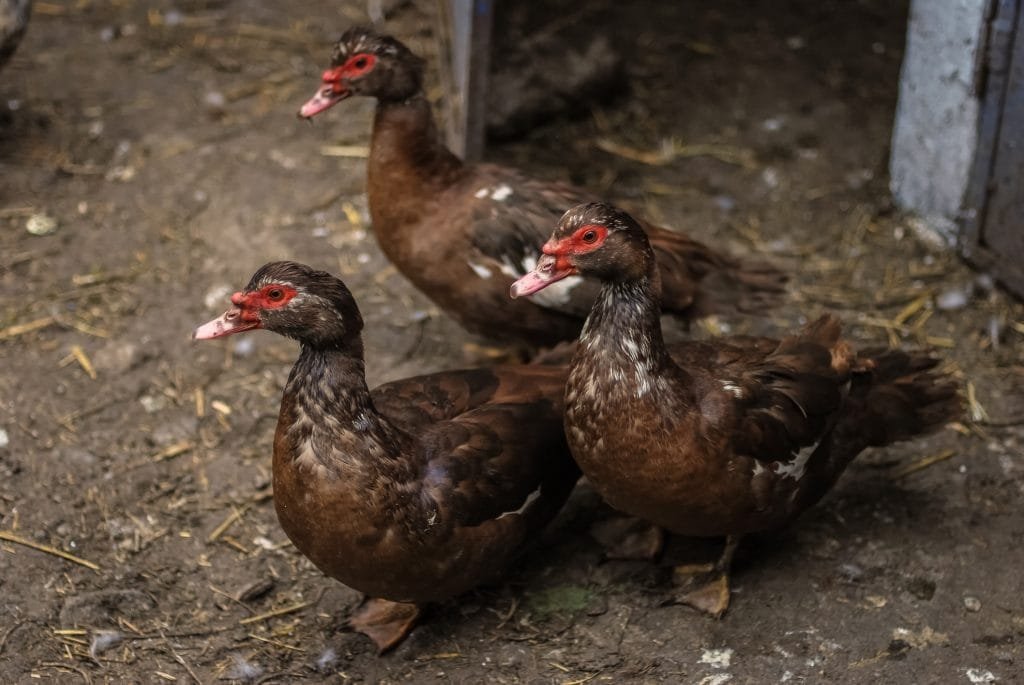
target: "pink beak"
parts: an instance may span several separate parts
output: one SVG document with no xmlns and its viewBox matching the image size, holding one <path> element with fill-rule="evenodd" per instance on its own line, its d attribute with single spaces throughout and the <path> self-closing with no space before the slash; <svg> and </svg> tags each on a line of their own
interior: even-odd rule
<svg viewBox="0 0 1024 685">
<path fill-rule="evenodd" d="M 241 308 L 235 307 L 218 317 L 196 328 L 191 335 L 194 340 L 208 340 L 227 336 L 261 327 L 261 322 L 257 319 L 244 320 Z"/>
<path fill-rule="evenodd" d="M 544 253 L 538 261 L 534 269 L 514 282 L 510 289 L 510 295 L 513 299 L 533 294 L 545 288 L 554 283 L 574 274 L 576 269 L 572 266 L 561 269 L 557 268 L 557 256 Z"/>
<path fill-rule="evenodd" d="M 333 83 L 324 83 L 320 89 L 301 107 L 298 113 L 300 117 L 308 119 L 328 109 L 351 95 L 351 91 L 346 89 L 334 90 L 337 84 Z"/>
</svg>

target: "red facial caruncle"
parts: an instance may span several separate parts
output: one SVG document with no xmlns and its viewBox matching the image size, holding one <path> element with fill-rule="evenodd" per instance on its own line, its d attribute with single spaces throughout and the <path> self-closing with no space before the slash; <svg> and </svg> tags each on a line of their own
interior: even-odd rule
<svg viewBox="0 0 1024 685">
<path fill-rule="evenodd" d="M 349 57 L 343 64 L 325 71 L 322 76 L 322 85 L 315 95 L 303 105 L 299 112 L 300 116 L 308 119 L 350 96 L 349 81 L 356 79 L 370 72 L 376 65 L 377 57 L 371 53 L 362 52 Z"/>
<path fill-rule="evenodd" d="M 262 327 L 261 312 L 286 306 L 296 296 L 297 291 L 293 286 L 286 284 L 272 283 L 250 292 L 236 292 L 231 297 L 231 301 L 234 306 L 222 315 L 196 328 L 192 335 L 193 339 L 210 339 L 228 336 L 237 333 Z"/>
<path fill-rule="evenodd" d="M 543 246 L 542 251 L 546 254 L 557 256 L 569 254 L 583 254 L 593 251 L 602 245 L 608 234 L 608 230 L 606 226 L 599 224 L 586 224 L 575 231 L 569 236 L 557 240 L 551 239 Z"/>
<path fill-rule="evenodd" d="M 231 303 L 242 309 L 249 309 L 254 310 L 279 308 L 284 306 L 295 297 L 298 291 L 288 283 L 272 283 L 250 292 L 236 292 L 231 297 Z"/>
<path fill-rule="evenodd" d="M 579 255 L 591 252 L 599 248 L 604 242 L 608 233 L 607 227 L 600 224 L 588 224 L 581 227 L 568 236 L 557 240 L 551 239 L 543 246 L 542 251 L 545 255 L 550 255 L 556 258 L 555 268 L 560 270 L 573 268 L 568 261 L 569 255 Z"/>
<path fill-rule="evenodd" d="M 526 274 L 512 284 L 509 296 L 516 298 L 533 294 L 559 281 L 576 274 L 577 270 L 570 258 L 591 252 L 599 248 L 604 242 L 608 234 L 607 226 L 598 224 L 587 224 L 574 231 L 571 235 L 557 240 L 551 239 L 542 248 L 543 254 L 532 271 Z"/>
<path fill-rule="evenodd" d="M 370 53 L 357 53 L 340 65 L 327 70 L 322 74 L 322 80 L 325 85 L 329 85 L 334 93 L 339 93 L 347 91 L 344 81 L 360 77 L 373 69 L 378 58 Z"/>
</svg>

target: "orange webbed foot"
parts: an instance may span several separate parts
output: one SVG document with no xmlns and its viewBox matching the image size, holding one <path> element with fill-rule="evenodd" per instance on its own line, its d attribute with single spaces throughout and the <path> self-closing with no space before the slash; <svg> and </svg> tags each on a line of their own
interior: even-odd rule
<svg viewBox="0 0 1024 685">
<path fill-rule="evenodd" d="M 728 608 L 730 600 L 730 591 L 727 573 L 722 573 L 695 589 L 677 596 L 676 601 L 698 610 L 715 618 L 720 618 Z"/>
<path fill-rule="evenodd" d="M 378 598 L 373 598 L 367 600 L 349 620 L 349 624 L 354 630 L 367 636 L 377 645 L 379 655 L 386 652 L 399 644 L 413 628 L 421 612 L 416 604 L 395 602 Z"/>
<path fill-rule="evenodd" d="M 677 583 L 686 586 L 698 586 L 677 596 L 676 601 L 696 609 L 715 618 L 721 618 L 729 606 L 731 594 L 729 576 L 732 561 L 740 540 L 740 536 L 728 536 L 725 547 L 719 559 L 713 564 L 687 565 L 677 566 L 674 570 L 674 576 Z M 709 581 L 709 574 L 713 574 Z"/>
</svg>

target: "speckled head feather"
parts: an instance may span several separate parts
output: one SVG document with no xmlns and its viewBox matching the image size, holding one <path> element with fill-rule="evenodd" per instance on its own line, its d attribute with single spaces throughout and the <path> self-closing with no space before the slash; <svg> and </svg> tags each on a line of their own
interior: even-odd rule
<svg viewBox="0 0 1024 685">
<path fill-rule="evenodd" d="M 562 217 L 545 250 L 552 254 L 564 254 L 581 275 L 593 277 L 605 282 L 628 282 L 645 278 L 656 279 L 654 253 L 646 233 L 637 221 L 626 212 L 606 203 L 595 202 L 579 205 L 568 210 Z M 606 232 L 592 248 L 580 243 L 579 237 L 582 229 L 591 227 L 603 228 Z"/>
<path fill-rule="evenodd" d="M 297 340 L 304 344 L 316 347 L 331 347 L 350 346 L 357 343 L 364 323 L 351 293 L 342 281 L 327 272 L 313 269 L 305 265 L 289 261 L 267 263 L 254 273 L 244 291 L 248 295 L 274 285 L 293 288 L 296 292 L 286 306 L 278 308 L 263 308 L 260 313 L 263 328 Z"/>
<path fill-rule="evenodd" d="M 362 77 L 350 80 L 348 85 L 353 93 L 376 97 L 382 100 L 404 100 L 418 93 L 422 88 L 425 62 L 400 41 L 390 36 L 377 33 L 366 27 L 354 27 L 349 29 L 340 37 L 331 54 L 331 67 L 336 68 L 343 66 L 354 56 L 361 54 L 371 55 L 377 58 L 375 66 Z"/>
<path fill-rule="evenodd" d="M 366 52 L 381 56 L 398 57 L 404 55 L 412 55 L 411 51 L 403 44 L 393 37 L 377 33 L 368 27 L 352 27 L 344 32 L 335 45 L 331 57 L 331 66 L 340 66 L 351 56 L 360 52 Z"/>
</svg>

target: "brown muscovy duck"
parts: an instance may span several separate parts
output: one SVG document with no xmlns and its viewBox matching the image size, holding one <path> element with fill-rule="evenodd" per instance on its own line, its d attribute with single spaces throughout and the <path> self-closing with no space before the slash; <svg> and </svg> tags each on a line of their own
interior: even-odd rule
<svg viewBox="0 0 1024 685">
<path fill-rule="evenodd" d="M 442 142 L 422 89 L 424 61 L 395 39 L 359 27 L 346 32 L 337 43 L 320 89 L 300 110 L 300 116 L 310 118 L 354 94 L 376 97 L 377 104 L 367 171 L 369 210 L 381 250 L 413 284 L 468 330 L 491 337 L 512 338 L 533 347 L 576 338 L 600 286 L 571 278 L 532 298 L 512 302 L 507 295 L 511 282 L 534 268 L 539 255 L 538 249 L 559 217 L 570 207 L 596 198 L 576 187 L 532 179 L 515 169 L 492 164 L 463 164 Z M 784 291 L 785 276 L 768 265 L 743 262 L 710 248 L 678 232 L 645 224 L 661 269 L 663 311 L 688 319 L 731 310 L 759 311 L 777 301 Z"/>
<path fill-rule="evenodd" d="M 709 342 L 682 342 L 667 348 L 660 329 L 655 255 L 642 227 L 625 212 L 604 204 L 588 204 L 568 210 L 544 248 L 538 268 L 515 283 L 512 297 L 533 293 L 574 273 L 598 278 L 604 285 L 580 337 L 566 390 L 566 432 L 573 455 L 590 482 L 611 506 L 683 535 L 727 537 L 725 552 L 712 570 L 715 580 L 684 596 L 681 601 L 718 616 L 729 606 L 728 569 L 740 536 L 781 526 L 818 501 L 833 485 L 851 460 L 865 448 L 912 438 L 958 418 L 962 408 L 953 380 L 931 370 L 938 361 L 926 355 L 895 350 L 857 353 L 840 336 L 840 321 L 827 314 L 782 341 L 763 338 L 727 338 Z"/>
<path fill-rule="evenodd" d="M 444 372 L 391 382 L 369 391 L 365 379 L 360 313 L 346 285 L 331 275 L 294 262 L 273 262 L 257 270 L 244 291 L 233 294 L 231 310 L 194 330 L 194 339 L 212 339 L 261 328 L 298 340 L 302 348 L 284 389 L 273 449 L 274 502 L 281 526 L 296 547 L 324 573 L 374 598 L 349 620 L 353 627 L 371 637 L 382 651 L 396 645 L 412 627 L 421 605 L 453 597 L 497 576 L 556 514 L 576 482 L 579 472 L 569 455 L 561 423 L 567 365 L 527 365 Z"/>
</svg>

